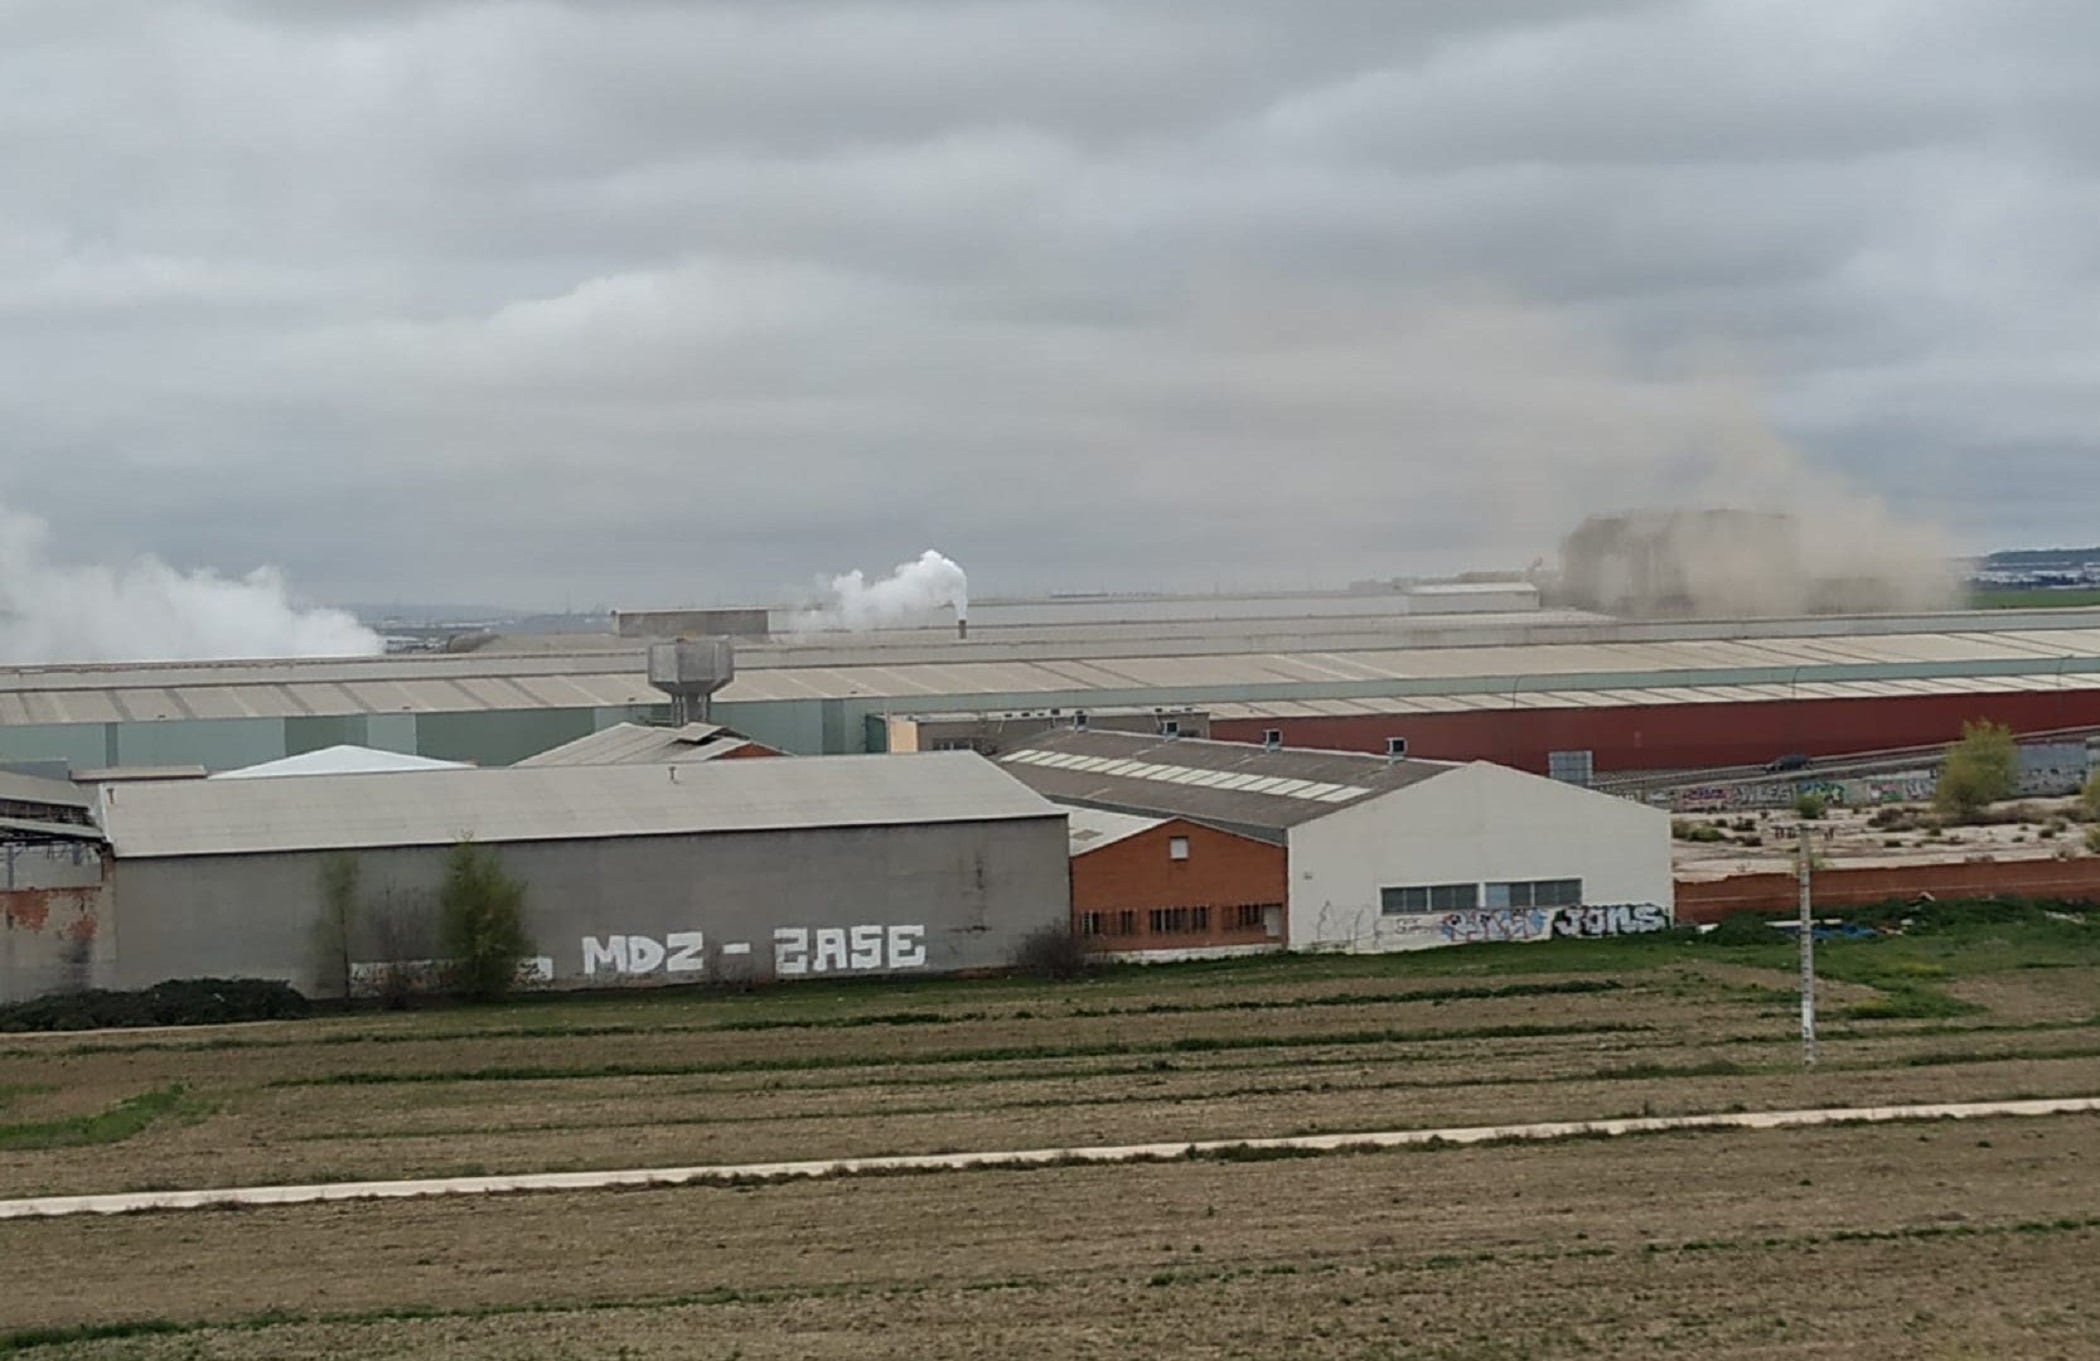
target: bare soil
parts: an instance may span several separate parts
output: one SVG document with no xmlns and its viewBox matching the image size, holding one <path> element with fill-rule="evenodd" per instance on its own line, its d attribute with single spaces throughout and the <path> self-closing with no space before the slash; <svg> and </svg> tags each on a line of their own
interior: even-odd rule
<svg viewBox="0 0 2100 1361">
<path fill-rule="evenodd" d="M 67 1346 L 55 1356 L 315 1356 L 365 1349 L 388 1355 L 499 1357 L 531 1355 L 964 1357 L 1006 1355 L 1339 1356 L 1756 1355 L 2088 1356 L 2100 1349 L 2092 1299 L 2100 1278 L 2099 1120 L 2069 1117 L 1348 1155 L 1302 1160 L 935 1175 L 773 1186 L 363 1205 L 0 1224 L 11 1324 L 162 1319 L 221 1325 L 177 1337 Z"/>
<path fill-rule="evenodd" d="M 953 1174 L 806 1183 L 0 1223 L 0 1352 L 10 1329 L 152 1322 L 175 1332 L 53 1343 L 39 1357 L 599 1356 L 1423 1356 L 2070 1356 L 2091 1354 L 2100 1259 L 2100 1119 L 2057 1119 L 1646 1138 L 1248 1162 Z M 0 1149 L 0 1196 L 1197 1139 L 1727 1110 L 2100 1094 L 2100 1039 L 2090 963 L 1919 978 L 1981 1008 L 1973 1014 L 1851 1022 L 1844 1009 L 1884 994 L 1863 984 L 1826 984 L 1821 1065 L 1800 1068 L 1787 973 L 1740 956 L 1629 966 L 1607 991 L 1535 991 L 1599 977 L 1486 971 L 1536 958 L 1455 951 L 1436 961 L 1307 960 L 1245 970 L 1123 973 L 1080 985 L 990 983 L 594 1000 L 145 1034 L 0 1037 L 1 1128 L 94 1115 L 140 1093 L 181 1084 L 183 1109 L 115 1142 Z"/>
</svg>

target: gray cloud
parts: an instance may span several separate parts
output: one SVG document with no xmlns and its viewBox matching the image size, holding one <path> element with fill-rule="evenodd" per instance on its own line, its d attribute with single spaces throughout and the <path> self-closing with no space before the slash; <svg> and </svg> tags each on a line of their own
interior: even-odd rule
<svg viewBox="0 0 2100 1361">
<path fill-rule="evenodd" d="M 1970 546 L 2093 537 L 2081 509 L 2100 489 L 2100 244 L 2100 100 L 2086 68 L 2100 14 L 2081 0 L 1587 0 L 1259 3 L 1254 0 L 776 0 L 696 6 L 651 0 L 17 3 L 0 65 L 0 499 L 50 520 L 56 558 L 120 560 L 141 552 L 236 574 L 272 562 L 324 599 L 474 596 L 529 604 L 768 595 L 856 565 L 878 571 L 932 543 L 966 564 L 978 589 L 1278 583 L 1529 561 L 1587 510 L 1726 489 L 1770 501 L 1826 495 L 1839 477 Z"/>
</svg>

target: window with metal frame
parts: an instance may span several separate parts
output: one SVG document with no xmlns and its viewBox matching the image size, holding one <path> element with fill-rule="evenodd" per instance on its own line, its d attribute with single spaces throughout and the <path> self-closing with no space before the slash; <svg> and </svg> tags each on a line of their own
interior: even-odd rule
<svg viewBox="0 0 2100 1361">
<path fill-rule="evenodd" d="M 1384 915 L 1404 915 L 1417 913 L 1471 910 L 1478 908 L 1480 886 L 1474 882 L 1430 885 L 1390 886 L 1381 889 L 1381 910 Z"/>
<path fill-rule="evenodd" d="M 1517 908 L 1522 909 L 1581 905 L 1583 898 L 1583 881 L 1579 879 L 1552 879 L 1548 880 L 1491 882 L 1486 885 L 1485 905 L 1489 908 Z"/>
</svg>

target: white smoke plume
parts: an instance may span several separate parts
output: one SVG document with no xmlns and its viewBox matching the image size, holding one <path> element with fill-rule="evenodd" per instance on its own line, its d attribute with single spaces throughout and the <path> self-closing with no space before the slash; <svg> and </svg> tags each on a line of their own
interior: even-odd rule
<svg viewBox="0 0 2100 1361">
<path fill-rule="evenodd" d="M 37 517 L 0 508 L 0 664 L 241 659 L 370 655 L 383 651 L 383 640 L 347 613 L 326 609 L 301 609 L 293 604 L 281 574 L 266 566 L 235 580 L 208 570 L 183 572 L 149 555 L 120 566 L 62 564 L 50 558 L 50 528 Z"/>
<path fill-rule="evenodd" d="M 870 584 L 858 568 L 830 579 L 827 602 L 797 616 L 796 627 L 806 630 L 839 629 L 854 631 L 917 626 L 935 623 L 941 611 L 952 609 L 955 620 L 966 621 L 968 609 L 968 585 L 965 571 L 951 559 L 929 548 L 916 559 L 897 566 L 889 576 Z"/>
</svg>

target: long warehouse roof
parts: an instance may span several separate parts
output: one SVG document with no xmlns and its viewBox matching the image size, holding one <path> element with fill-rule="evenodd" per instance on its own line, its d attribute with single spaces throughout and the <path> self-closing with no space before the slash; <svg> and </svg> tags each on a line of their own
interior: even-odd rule
<svg viewBox="0 0 2100 1361">
<path fill-rule="evenodd" d="M 1202 822 L 1279 832 L 1374 797 L 1424 782 L 1459 768 L 1454 764 L 1421 760 L 1389 760 L 1355 753 L 1294 749 L 1271 749 L 1239 743 L 1069 729 L 1038 735 L 997 757 L 1008 772 L 1052 800 L 1152 816 L 1181 816 Z"/>
<path fill-rule="evenodd" d="M 468 837 L 487 843 L 1006 820 L 1060 816 L 1062 812 L 973 752 L 716 762 L 675 767 L 621 765 L 419 771 L 287 777 L 269 780 L 196 780 L 103 786 L 100 822 L 119 859 L 442 845 Z"/>
<path fill-rule="evenodd" d="M 1660 702 L 1695 691 L 1729 690 L 1702 697 L 1728 700 L 1809 697 L 1816 687 L 1862 687 L 1829 697 L 1935 692 L 1940 688 L 2086 688 L 2100 684 L 2100 627 L 1980 632 L 1661 640 L 1311 652 L 1307 651 L 977 660 L 969 644 L 952 644 L 935 660 L 887 662 L 868 652 L 836 665 L 794 665 L 794 655 L 739 651 L 737 679 L 716 697 L 725 703 L 855 698 L 953 709 L 985 696 L 990 707 L 1013 707 L 1035 696 L 1103 696 L 1102 702 L 1254 703 L 1448 698 L 1457 707 L 1494 707 L 1555 694 L 1554 703 Z M 666 702 L 645 680 L 639 655 L 516 656 L 474 654 L 424 658 L 24 669 L 0 674 L 0 726 L 639 706 Z"/>
</svg>

